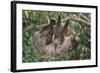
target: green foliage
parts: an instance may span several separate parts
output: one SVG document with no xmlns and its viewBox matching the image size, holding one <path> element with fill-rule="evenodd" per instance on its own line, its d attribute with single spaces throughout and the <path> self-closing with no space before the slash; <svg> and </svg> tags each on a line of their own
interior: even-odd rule
<svg viewBox="0 0 100 73">
<path fill-rule="evenodd" d="M 80 39 L 78 45 L 78 47 L 71 51 L 67 53 L 62 56 L 50 56 L 48 59 L 48 61 L 60 61 L 73 60 L 77 60 L 90 59 L 91 57 L 91 33 L 86 31 L 85 28 L 86 27 L 80 24 L 83 24 L 76 21 L 70 21 L 70 25 L 69 25 L 77 34 Z M 45 61 L 41 58 L 41 56 L 37 51 L 32 48 L 32 35 L 34 35 L 34 31 L 35 32 L 40 29 L 35 29 L 25 32 L 23 32 L 23 38 L 22 36 L 23 40 L 22 42 L 23 44 L 22 59 L 22 61 L 26 63 L 27 62 L 41 62 Z M 22 14 L 23 18 L 23 21 L 27 21 L 27 23 L 30 23 L 26 26 L 33 24 L 31 23 L 35 23 L 37 25 L 48 23 L 48 17 L 51 18 L 57 18 L 57 17 L 59 14 L 62 15 L 62 19 L 64 16 L 70 15 L 72 13 L 55 12 L 46 12 L 46 13 L 39 11 L 32 11 L 24 10 L 22 11 L 23 15 Z M 86 15 L 88 15 L 87 13 Z"/>
</svg>

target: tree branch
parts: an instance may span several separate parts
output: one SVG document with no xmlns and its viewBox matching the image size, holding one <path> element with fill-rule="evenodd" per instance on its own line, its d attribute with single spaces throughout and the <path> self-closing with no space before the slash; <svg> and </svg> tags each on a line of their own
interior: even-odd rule
<svg viewBox="0 0 100 73">
<path fill-rule="evenodd" d="M 69 19 L 70 20 L 78 21 L 79 22 L 84 24 L 85 26 L 90 27 L 91 26 L 90 22 L 88 22 L 78 17 L 67 17 L 64 19 L 62 19 L 62 22 L 64 22 Z"/>
<path fill-rule="evenodd" d="M 25 32 L 31 30 L 35 28 L 39 29 L 44 27 L 50 24 L 45 24 L 39 25 L 31 24 L 31 25 L 23 28 L 23 32 Z"/>
<path fill-rule="evenodd" d="M 86 21 L 79 17 L 66 17 L 63 19 L 61 19 L 61 22 L 64 22 L 68 20 L 68 19 L 71 20 L 77 21 L 81 23 L 84 23 L 80 25 L 85 25 L 86 27 L 90 27 L 90 25 L 91 27 L 90 22 Z M 39 29 L 44 27 L 50 24 L 45 24 L 39 25 L 31 24 L 31 25 L 23 28 L 23 32 L 25 32 L 35 28 Z M 85 18 L 87 19 L 88 18 L 84 17 Z M 82 16 L 83 16 L 83 15 L 82 14 Z M 35 25 L 35 26 L 34 27 L 34 25 Z"/>
<path fill-rule="evenodd" d="M 80 13 L 79 16 L 80 14 L 80 18 L 81 18 L 89 22 L 90 22 L 89 18 L 84 15 L 85 14 Z"/>
</svg>

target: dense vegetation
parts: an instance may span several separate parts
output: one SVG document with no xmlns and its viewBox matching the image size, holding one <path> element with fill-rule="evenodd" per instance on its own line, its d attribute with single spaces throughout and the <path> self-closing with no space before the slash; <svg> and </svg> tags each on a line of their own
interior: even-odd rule
<svg viewBox="0 0 100 73">
<path fill-rule="evenodd" d="M 42 28 L 36 28 L 36 26 L 43 25 L 43 24 L 47 24 L 49 23 L 49 19 L 53 18 L 56 19 L 57 19 L 59 14 L 61 17 L 61 19 L 65 19 L 66 17 L 70 17 L 74 18 L 73 17 L 77 18 L 80 14 L 84 15 L 84 17 L 82 19 L 87 22 L 90 23 L 90 20 L 91 18 L 89 13 L 82 13 L 66 12 L 50 12 L 46 11 L 48 12 L 38 11 L 24 10 L 22 11 L 23 29 L 23 42 L 22 40 L 23 46 L 22 57 L 22 61 L 26 63 L 27 62 L 41 62 L 45 61 L 41 58 L 41 55 L 37 52 L 39 51 L 34 50 L 32 46 L 32 37 L 34 36 L 35 32 L 41 29 Z M 76 20 L 70 20 L 70 26 L 69 24 L 70 28 L 71 28 L 76 32 L 78 37 L 79 37 L 79 42 L 77 48 L 76 48 L 73 50 L 67 53 L 66 53 L 62 56 L 50 56 L 48 59 L 48 61 L 59 61 L 74 60 L 79 60 L 90 59 L 91 57 L 91 34 L 90 25 L 86 25 L 86 23 Z"/>
</svg>

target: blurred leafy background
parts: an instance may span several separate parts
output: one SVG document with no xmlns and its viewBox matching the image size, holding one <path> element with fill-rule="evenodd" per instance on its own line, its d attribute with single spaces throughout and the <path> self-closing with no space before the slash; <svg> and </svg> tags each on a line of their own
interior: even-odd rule
<svg viewBox="0 0 100 73">
<path fill-rule="evenodd" d="M 62 56 L 50 56 L 48 60 L 49 61 L 59 61 L 74 60 L 79 60 L 90 59 L 91 57 L 91 31 L 87 31 L 85 26 L 81 23 L 77 21 L 72 20 L 71 19 L 70 24 L 69 26 L 76 32 L 77 32 L 78 37 L 80 38 L 79 43 L 77 48 L 67 53 Z M 48 16 L 49 18 L 53 18 L 57 19 L 57 18 L 60 13 L 62 20 L 65 17 L 69 16 L 70 18 L 70 16 L 75 14 L 76 15 L 81 14 L 77 12 L 78 13 L 72 12 L 58 12 L 42 11 L 37 11 L 27 10 L 23 10 L 22 12 L 23 28 L 23 29 L 28 26 L 34 27 L 34 26 L 38 25 L 47 24 L 48 22 Z M 40 29 L 34 28 L 29 31 L 24 32 L 24 30 L 22 34 L 23 38 L 22 36 L 23 42 L 22 40 L 23 46 L 22 57 L 22 61 L 23 63 L 36 62 L 41 62 L 45 61 L 41 58 L 41 56 L 37 51 L 32 48 L 32 36 L 34 36 L 34 33 L 38 30 Z M 89 18 L 90 21 L 90 14 L 88 13 L 83 13 L 85 16 Z"/>
</svg>

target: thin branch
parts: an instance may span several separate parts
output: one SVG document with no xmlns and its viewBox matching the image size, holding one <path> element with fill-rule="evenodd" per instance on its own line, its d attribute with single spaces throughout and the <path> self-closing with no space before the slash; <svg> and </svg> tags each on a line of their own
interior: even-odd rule
<svg viewBox="0 0 100 73">
<path fill-rule="evenodd" d="M 30 30 L 34 28 L 33 25 L 33 24 L 29 26 L 23 28 L 23 32 L 29 31 Z"/>
<path fill-rule="evenodd" d="M 31 24 L 31 25 L 23 28 L 23 32 L 25 32 L 31 30 L 35 28 L 39 29 L 44 27 L 50 24 L 45 24 L 39 25 Z M 35 25 L 35 26 L 34 27 L 34 25 Z"/>
<path fill-rule="evenodd" d="M 62 19 L 62 22 L 64 22 L 69 19 L 70 20 L 78 21 L 79 22 L 84 24 L 85 26 L 90 27 L 91 26 L 90 23 L 82 19 L 77 17 L 78 18 L 74 17 L 67 17 L 64 19 Z"/>
<path fill-rule="evenodd" d="M 89 18 L 84 15 L 85 14 L 80 13 L 80 18 L 81 18 L 89 22 L 90 21 Z"/>
<path fill-rule="evenodd" d="M 90 23 L 85 21 L 86 20 L 83 20 L 79 18 L 70 18 L 70 20 L 74 20 L 82 23 L 88 27 L 90 27 Z"/>
</svg>

